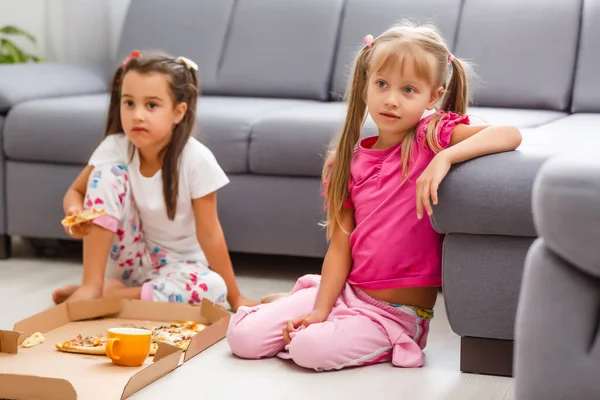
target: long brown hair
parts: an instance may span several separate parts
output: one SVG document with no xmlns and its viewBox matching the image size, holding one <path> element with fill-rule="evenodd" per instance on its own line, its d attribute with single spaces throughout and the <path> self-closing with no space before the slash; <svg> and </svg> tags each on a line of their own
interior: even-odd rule
<svg viewBox="0 0 600 400">
<path fill-rule="evenodd" d="M 427 80 L 434 89 L 440 87 L 444 89 L 440 100 L 441 110 L 465 114 L 469 103 L 467 81 L 467 71 L 470 66 L 464 61 L 454 58 L 449 62 L 451 54 L 442 37 L 432 25 L 415 26 L 407 21 L 389 29 L 373 41 L 370 47 L 367 43 L 357 52 L 345 98 L 347 102 L 347 113 L 343 129 L 337 138 L 332 142 L 325 161 L 322 176 L 323 181 L 326 185 L 327 218 L 325 224 L 327 228 L 327 235 L 329 239 L 335 228 L 341 225 L 341 213 L 349 193 L 350 168 L 355 148 L 360 138 L 361 131 L 367 115 L 366 98 L 369 75 L 391 64 L 402 69 L 407 62 L 412 62 L 418 74 Z M 402 179 L 408 178 L 413 146 L 416 138 L 416 130 L 412 129 L 402 142 Z M 442 150 L 437 138 L 437 131 L 441 115 L 437 114 L 432 117 L 427 129 L 426 143 L 436 153 Z"/>
<path fill-rule="evenodd" d="M 194 129 L 196 121 L 196 105 L 199 92 L 199 80 L 196 72 L 193 68 L 189 68 L 181 58 L 174 58 L 164 55 L 143 53 L 127 59 L 119 66 L 113 77 L 109 108 L 107 117 L 105 137 L 114 134 L 124 133 L 122 125 L 120 112 L 121 102 L 121 87 L 123 79 L 128 71 L 135 71 L 141 74 L 156 73 L 164 74 L 167 78 L 172 99 L 175 106 L 183 102 L 187 103 L 187 110 L 185 116 L 173 129 L 171 140 L 161 151 L 159 155 L 162 160 L 163 195 L 169 220 L 175 219 L 179 188 L 179 162 L 182 152 Z"/>
</svg>

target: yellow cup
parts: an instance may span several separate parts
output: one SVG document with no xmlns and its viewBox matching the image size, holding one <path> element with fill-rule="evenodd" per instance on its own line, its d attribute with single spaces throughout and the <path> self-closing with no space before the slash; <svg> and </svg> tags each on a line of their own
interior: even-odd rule
<svg viewBox="0 0 600 400">
<path fill-rule="evenodd" d="M 149 355 L 151 342 L 151 331 L 145 329 L 131 328 L 112 328 L 108 330 L 108 338 L 106 346 L 106 354 L 112 361 L 115 365 L 132 367 L 141 366 Z"/>
</svg>

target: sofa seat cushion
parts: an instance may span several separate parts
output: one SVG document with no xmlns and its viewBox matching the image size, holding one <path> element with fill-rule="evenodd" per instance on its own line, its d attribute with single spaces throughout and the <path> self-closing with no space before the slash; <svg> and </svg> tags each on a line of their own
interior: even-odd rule
<svg viewBox="0 0 600 400">
<path fill-rule="evenodd" d="M 264 115 L 254 123 L 251 137 L 249 155 L 249 168 L 252 173 L 266 175 L 304 176 L 315 177 L 320 177 L 325 155 L 331 141 L 340 132 L 343 127 L 346 110 L 346 104 L 338 102 L 327 102 L 307 101 L 302 106 L 284 109 Z M 377 133 L 374 123 L 368 118 L 362 135 L 373 134 Z"/>
<path fill-rule="evenodd" d="M 93 95 L 37 100 L 18 104 L 9 113 L 4 131 L 4 151 L 9 159 L 20 161 L 41 162 L 84 165 L 93 151 L 102 139 L 109 99 L 107 94 Z M 197 117 L 199 124 L 196 136 L 212 150 L 225 172 L 230 173 L 240 173 L 247 172 L 248 156 L 248 143 L 252 122 L 263 113 L 300 104 L 303 101 L 268 99 L 214 97 L 200 97 L 197 106 Z"/>
<path fill-rule="evenodd" d="M 299 100 L 233 97 L 204 96 L 198 99 L 197 110 L 198 131 L 197 136 L 212 151 L 226 173 L 248 173 L 248 150 L 251 132 L 255 121 L 268 113 L 301 105 L 306 101 Z"/>
<path fill-rule="evenodd" d="M 448 233 L 489 234 L 534 237 L 538 236 L 533 222 L 532 209 L 532 189 L 535 178 L 541 166 L 553 156 L 581 149 L 600 146 L 600 115 L 571 115 L 534 129 L 522 129 L 523 142 L 516 151 L 485 156 L 454 166 L 440 187 L 439 194 L 439 203 L 434 209 L 432 220 L 434 226 L 439 232 Z"/>
<path fill-rule="evenodd" d="M 95 148 L 101 141 L 106 120 L 109 98 L 107 94 L 88 95 L 34 100 L 21 103 L 13 107 L 8 114 L 3 134 L 5 155 L 10 160 L 44 162 L 66 164 L 85 164 Z"/>
<path fill-rule="evenodd" d="M 477 107 L 470 107 L 467 112 L 473 124 L 506 125 L 512 125 L 521 129 L 538 127 L 559 119 L 567 115 L 563 112 L 556 111 L 542 110 L 517 109 L 503 108 Z"/>
<path fill-rule="evenodd" d="M 556 157 L 544 164 L 537 177 L 533 193 L 533 204 L 535 225 L 546 246 L 554 252 L 580 269 L 596 277 L 600 277 L 600 253 L 598 249 L 598 240 L 600 229 L 600 160 L 595 150 L 570 153 Z"/>
<path fill-rule="evenodd" d="M 329 143 L 342 130 L 347 106 L 342 102 L 306 102 L 300 107 L 283 109 L 263 115 L 253 124 L 249 156 L 250 171 L 256 174 L 319 177 Z M 473 124 L 508 124 L 524 128 L 535 127 L 555 120 L 565 115 L 561 112 L 538 110 L 479 108 L 474 107 L 468 110 Z M 368 117 L 361 136 L 377 134 L 377 129 L 372 120 Z"/>
</svg>

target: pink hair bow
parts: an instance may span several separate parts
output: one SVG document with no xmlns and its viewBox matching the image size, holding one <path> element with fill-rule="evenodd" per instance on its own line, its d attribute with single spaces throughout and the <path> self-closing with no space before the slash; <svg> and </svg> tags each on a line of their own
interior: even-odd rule
<svg viewBox="0 0 600 400">
<path fill-rule="evenodd" d="M 373 40 L 374 40 L 373 36 L 369 34 L 370 35 L 365 36 L 364 39 L 364 43 L 370 48 L 372 48 L 373 44 Z"/>
</svg>

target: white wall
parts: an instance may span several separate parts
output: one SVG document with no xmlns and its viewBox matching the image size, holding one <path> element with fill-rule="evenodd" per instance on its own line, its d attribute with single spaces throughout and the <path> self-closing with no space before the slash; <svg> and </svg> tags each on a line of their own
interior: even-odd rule
<svg viewBox="0 0 600 400">
<path fill-rule="evenodd" d="M 38 45 L 30 45 L 26 39 L 14 39 L 18 44 L 28 51 L 52 61 L 82 62 L 106 61 L 111 59 L 116 52 L 124 18 L 131 0 L 0 0 L 0 26 L 13 25 L 28 31 L 38 39 Z"/>
</svg>

